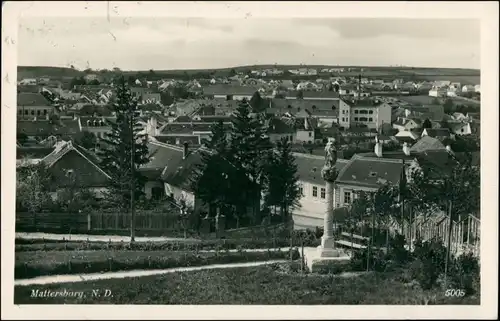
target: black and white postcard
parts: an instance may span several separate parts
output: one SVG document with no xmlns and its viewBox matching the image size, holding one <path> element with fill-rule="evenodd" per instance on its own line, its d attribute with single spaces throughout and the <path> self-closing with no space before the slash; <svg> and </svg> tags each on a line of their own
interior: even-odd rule
<svg viewBox="0 0 500 321">
<path fill-rule="evenodd" d="M 49 2 L 3 2 L 2 23 L 2 275 L 2 318 L 171 318 L 254 319 L 395 318 L 494 318 L 497 305 L 498 209 L 498 2 L 241 2 L 223 1 L 163 2 L 77 1 Z"/>
</svg>

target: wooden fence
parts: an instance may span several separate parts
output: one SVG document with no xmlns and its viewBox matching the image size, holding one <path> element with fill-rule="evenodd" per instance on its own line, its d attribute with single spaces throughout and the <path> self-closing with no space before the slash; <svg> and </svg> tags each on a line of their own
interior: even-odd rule
<svg viewBox="0 0 500 321">
<path fill-rule="evenodd" d="M 391 229 L 403 234 L 407 240 L 412 240 L 411 245 L 415 242 L 416 238 L 425 241 L 429 241 L 435 239 L 442 241 L 446 247 L 448 243 L 448 231 L 450 220 L 448 216 L 443 214 L 430 217 L 417 216 L 410 226 L 406 226 L 402 229 L 399 224 L 393 224 Z M 465 253 L 470 252 L 479 258 L 480 252 L 480 219 L 473 215 L 469 215 L 456 221 L 451 221 L 452 228 L 450 247 L 451 253 L 458 255 Z"/>
<path fill-rule="evenodd" d="M 139 212 L 135 214 L 135 226 L 137 230 L 142 230 L 146 231 L 151 230 L 160 230 L 164 231 L 171 230 L 183 230 L 183 225 L 182 220 L 179 215 L 175 215 L 158 212 Z M 131 226 L 131 213 L 118 213 L 95 212 L 87 214 L 88 220 L 88 230 L 129 230 Z"/>
<path fill-rule="evenodd" d="M 16 231 L 40 231 L 52 233 L 78 233 L 101 234 L 129 234 L 131 223 L 131 213 L 113 212 L 67 213 L 29 213 L 17 212 L 16 217 Z M 135 229 L 137 233 L 148 235 L 169 235 L 181 237 L 185 235 L 192 235 L 200 233 L 209 238 L 219 236 L 215 231 L 215 218 L 210 218 L 206 223 L 210 223 L 210 228 L 205 229 L 201 228 L 201 220 L 197 221 L 194 217 L 188 221 L 184 221 L 180 215 L 171 212 L 139 211 L 135 214 Z M 288 236 L 289 232 L 284 224 L 266 225 L 225 230 L 224 234 L 225 238 L 276 238 Z"/>
</svg>

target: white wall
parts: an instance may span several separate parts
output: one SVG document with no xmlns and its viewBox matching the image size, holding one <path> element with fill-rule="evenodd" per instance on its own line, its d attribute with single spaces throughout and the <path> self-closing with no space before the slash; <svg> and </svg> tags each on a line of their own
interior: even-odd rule
<svg viewBox="0 0 500 321">
<path fill-rule="evenodd" d="M 387 123 L 389 124 L 391 123 L 392 115 L 392 107 L 386 103 L 379 105 L 377 109 L 376 124 L 376 129 L 378 130 L 380 129 L 382 125 Z"/>
<path fill-rule="evenodd" d="M 346 203 L 344 198 L 345 194 L 346 193 L 350 193 L 351 203 L 354 199 L 355 196 L 353 192 L 356 191 L 374 192 L 378 189 L 365 187 L 351 186 L 339 184 L 336 187 L 336 192 L 338 192 L 338 196 L 337 200 L 336 207 L 341 207 L 349 205 L 350 203 Z"/>
<path fill-rule="evenodd" d="M 351 109 L 349 105 L 343 101 L 341 100 L 340 99 L 339 110 L 339 116 L 338 114 L 339 121 L 339 125 L 345 128 L 349 128 L 350 126 Z"/>
<path fill-rule="evenodd" d="M 314 141 L 314 131 L 312 131 L 298 130 L 295 135 L 295 140 L 301 142 L 305 142 Z"/>
<path fill-rule="evenodd" d="M 274 134 L 269 134 L 270 141 L 274 143 L 281 140 L 283 138 L 287 138 L 290 142 L 290 139 L 293 143 L 295 140 L 295 134 L 293 133 L 288 133 L 280 134 L 272 133 Z"/>
</svg>

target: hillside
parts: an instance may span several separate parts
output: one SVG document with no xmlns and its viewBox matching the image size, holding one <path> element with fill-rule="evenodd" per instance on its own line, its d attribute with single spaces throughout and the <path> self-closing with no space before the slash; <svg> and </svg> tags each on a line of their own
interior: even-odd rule
<svg viewBox="0 0 500 321">
<path fill-rule="evenodd" d="M 18 79 L 29 78 L 37 78 L 46 76 L 49 77 L 61 78 L 82 76 L 84 72 L 77 70 L 73 69 L 64 67 L 57 67 L 35 66 L 18 66 L 17 70 L 18 74 Z"/>
<path fill-rule="evenodd" d="M 447 80 L 465 83 L 475 84 L 480 83 L 480 71 L 473 69 L 447 68 L 427 68 L 405 67 L 376 67 L 354 66 L 307 65 L 308 68 L 322 69 L 329 68 L 355 68 L 359 70 L 347 71 L 338 74 L 344 76 L 356 76 L 360 74 L 365 77 L 379 77 L 389 79 L 398 77 L 405 78 L 411 78 L 415 80 Z M 301 68 L 307 66 L 293 65 L 249 65 L 215 69 L 195 69 L 173 70 L 154 70 L 156 76 L 172 77 L 179 76 L 203 75 L 207 77 L 211 74 L 212 76 L 219 77 L 228 76 L 230 71 L 234 69 L 237 72 L 245 72 L 252 70 L 275 68 L 288 70 Z M 82 76 L 84 72 L 70 68 L 58 67 L 28 66 L 18 66 L 18 79 L 27 78 L 36 78 L 46 76 L 60 78 Z M 122 72 L 127 75 L 149 74 L 150 70 L 128 70 Z M 364 69 L 363 72 L 359 72 L 360 67 Z M 309 76 L 305 78 L 313 77 L 317 76 Z M 286 75 L 284 77 L 290 77 Z"/>
</svg>

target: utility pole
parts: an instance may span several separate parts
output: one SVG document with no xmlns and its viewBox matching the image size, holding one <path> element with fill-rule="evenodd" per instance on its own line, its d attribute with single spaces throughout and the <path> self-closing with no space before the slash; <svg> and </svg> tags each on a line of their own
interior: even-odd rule
<svg viewBox="0 0 500 321">
<path fill-rule="evenodd" d="M 135 192 L 135 167 L 134 163 L 135 149 L 134 135 L 133 120 L 133 115 L 134 111 L 132 105 L 130 105 L 130 135 L 131 149 L 130 168 L 131 172 L 130 185 L 131 183 L 130 192 L 130 204 L 131 220 L 130 224 L 131 228 L 131 243 L 135 241 Z"/>
</svg>

